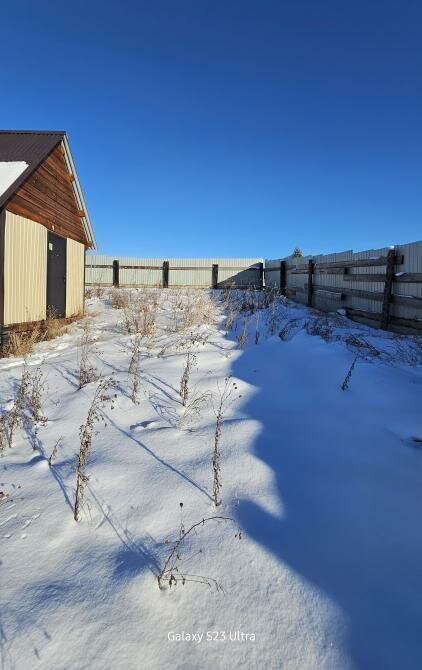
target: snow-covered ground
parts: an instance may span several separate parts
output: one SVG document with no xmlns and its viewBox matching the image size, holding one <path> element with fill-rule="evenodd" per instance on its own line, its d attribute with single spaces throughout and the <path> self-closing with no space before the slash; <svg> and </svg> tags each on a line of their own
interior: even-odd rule
<svg viewBox="0 0 422 670">
<path fill-rule="evenodd" d="M 83 325 L 80 321 L 59 339 L 39 345 L 25 363 L 30 371 L 40 367 L 47 384 L 42 411 L 49 421 L 35 430 L 29 422 L 16 433 L 13 449 L 6 448 L 0 462 L 0 607 L 0 650 L 3 669 L 105 670 L 242 668 L 289 669 L 416 669 L 422 667 L 422 391 L 421 344 L 415 339 L 377 332 L 336 315 L 325 317 L 304 307 L 281 301 L 246 317 L 222 303 L 213 318 L 209 304 L 201 306 L 210 323 L 182 328 L 184 309 L 201 294 L 157 291 L 160 301 L 156 333 L 143 341 L 139 403 L 130 400 L 129 343 L 122 310 L 112 308 L 107 295 L 87 301 L 97 350 L 92 359 L 100 374 L 116 379 L 114 410 L 105 405 L 106 425 L 98 424 L 86 470 L 89 477 L 81 520 L 74 522 L 75 467 L 80 431 L 98 383 L 78 389 L 79 340 Z M 190 534 L 181 547 L 180 571 L 216 580 L 222 589 L 192 581 L 158 589 L 157 577 L 181 529 L 215 514 L 236 520 L 209 522 Z M 212 456 L 215 422 L 214 406 L 229 374 L 233 392 L 225 410 L 221 441 L 222 505 L 212 506 Z M 198 362 L 191 379 L 192 394 L 210 393 L 200 411 L 184 419 L 179 390 L 182 369 L 191 337 Z M 11 358 L 0 360 L 1 410 L 11 410 L 25 361 Z M 227 311 L 235 315 L 233 330 L 225 331 Z M 357 354 L 347 390 L 340 388 Z M 50 468 L 47 460 L 58 440 L 57 453 Z"/>
</svg>

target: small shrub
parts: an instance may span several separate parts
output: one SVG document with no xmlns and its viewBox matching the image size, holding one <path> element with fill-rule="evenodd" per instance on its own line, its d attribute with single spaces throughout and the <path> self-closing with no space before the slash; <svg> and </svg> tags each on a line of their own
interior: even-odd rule
<svg viewBox="0 0 422 670">
<path fill-rule="evenodd" d="M 111 409 L 115 408 L 113 402 L 116 395 L 112 396 L 108 392 L 115 387 L 114 379 L 106 378 L 99 383 L 89 409 L 85 423 L 80 426 L 80 446 L 77 458 L 76 473 L 76 490 L 74 508 L 74 520 L 79 522 L 81 509 L 83 504 L 85 488 L 89 478 L 86 473 L 86 467 L 92 444 L 96 424 L 102 420 L 105 424 L 104 416 L 102 410 L 107 403 L 111 403 Z"/>
<path fill-rule="evenodd" d="M 190 399 L 184 407 L 184 411 L 178 423 L 178 428 L 182 429 L 187 427 L 189 425 L 196 419 L 198 419 L 202 411 L 210 402 L 212 398 L 212 394 L 208 391 L 201 393 L 194 392 L 190 394 Z"/>
<path fill-rule="evenodd" d="M 248 341 L 248 337 L 249 319 L 246 317 L 244 317 L 243 324 L 243 328 L 241 333 L 237 337 L 237 341 L 240 349 L 243 349 L 245 345 L 246 345 Z"/>
<path fill-rule="evenodd" d="M 182 566 L 182 563 L 186 563 L 186 557 L 183 558 L 183 549 L 186 538 L 192 533 L 196 535 L 199 528 L 204 526 L 210 522 L 227 521 L 235 524 L 234 518 L 222 516 L 213 516 L 202 519 L 193 524 L 185 531 L 182 518 L 179 532 L 179 536 L 177 540 L 172 543 L 172 547 L 157 578 L 159 588 L 163 589 L 166 584 L 169 587 L 176 586 L 179 582 L 184 585 L 188 582 L 194 582 L 203 584 L 209 587 L 215 586 L 217 591 L 223 590 L 221 584 L 215 579 L 210 577 L 194 574 L 187 573 Z M 239 528 L 234 536 L 238 539 L 242 539 L 242 532 Z M 194 553 L 203 553 L 201 549 Z M 184 503 L 180 503 L 181 509 Z"/>
<path fill-rule="evenodd" d="M 92 358 L 94 354 L 98 353 L 95 344 L 95 339 L 92 334 L 90 321 L 86 320 L 83 325 L 83 332 L 80 338 L 79 345 L 79 389 L 90 383 L 98 380 L 98 373 L 97 369 L 92 362 Z"/>
<path fill-rule="evenodd" d="M 139 400 L 140 378 L 140 369 L 141 347 L 141 336 L 138 334 L 134 334 L 130 339 L 129 350 L 130 348 L 131 356 L 128 372 L 130 379 L 130 395 L 132 402 L 136 404 Z"/>
<path fill-rule="evenodd" d="M 124 309 L 128 307 L 129 303 L 129 293 L 125 290 L 113 287 L 110 292 L 110 303 L 113 308 L 118 309 Z"/>
<path fill-rule="evenodd" d="M 151 299 L 145 300 L 142 294 L 136 298 L 132 297 L 123 309 L 124 314 L 123 321 L 124 328 L 129 335 L 139 334 L 144 338 L 150 338 L 154 336 L 156 328 L 155 323 L 157 316 L 157 299 L 155 296 Z"/>
<path fill-rule="evenodd" d="M 30 374 L 26 367 L 23 370 L 21 380 L 11 409 L 3 414 L 0 420 L 0 450 L 4 450 L 5 446 L 12 448 L 13 444 L 13 440 L 16 430 L 24 425 L 26 404 L 28 393 L 30 389 Z"/>
<path fill-rule="evenodd" d="M 221 504 L 220 491 L 222 487 L 221 478 L 220 455 L 220 442 L 222 431 L 222 427 L 225 413 L 230 401 L 233 392 L 237 390 L 236 382 L 232 382 L 230 377 L 226 377 L 223 389 L 219 389 L 219 395 L 217 404 L 214 404 L 214 409 L 216 420 L 214 434 L 214 444 L 212 460 L 213 480 L 213 500 L 216 507 Z"/>
<path fill-rule="evenodd" d="M 182 405 L 186 407 L 188 403 L 189 393 L 190 376 L 193 368 L 197 365 L 197 360 L 195 354 L 189 351 L 186 355 L 186 357 L 184 365 L 180 382 L 180 396 L 182 401 Z"/>
</svg>

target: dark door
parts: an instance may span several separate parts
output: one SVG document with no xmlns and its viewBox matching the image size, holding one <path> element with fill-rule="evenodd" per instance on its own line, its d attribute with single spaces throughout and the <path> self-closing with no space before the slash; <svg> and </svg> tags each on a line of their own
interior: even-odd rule
<svg viewBox="0 0 422 670">
<path fill-rule="evenodd" d="M 66 311 L 66 259 L 67 239 L 48 231 L 47 262 L 47 315 L 54 317 L 61 318 L 65 317 Z"/>
</svg>

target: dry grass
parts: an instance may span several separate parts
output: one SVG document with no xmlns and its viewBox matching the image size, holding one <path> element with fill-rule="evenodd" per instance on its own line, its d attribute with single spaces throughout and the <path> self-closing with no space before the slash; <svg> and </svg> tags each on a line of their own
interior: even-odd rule
<svg viewBox="0 0 422 670">
<path fill-rule="evenodd" d="M 24 357 L 33 352 L 34 345 L 41 341 L 42 341 L 42 334 L 40 329 L 37 328 L 27 333 L 21 332 L 11 332 L 6 342 L 3 346 L 2 352 L 5 357 Z"/>
<path fill-rule="evenodd" d="M 90 320 L 86 320 L 83 325 L 83 331 L 79 341 L 79 389 L 92 382 L 97 381 L 98 377 L 98 371 L 93 363 L 93 359 L 99 352 L 96 344 L 96 340 L 92 332 L 92 323 Z"/>
<path fill-rule="evenodd" d="M 54 314 L 50 313 L 46 320 L 44 320 L 28 331 L 12 331 L 0 350 L 1 355 L 7 357 L 24 357 L 32 353 L 36 344 L 55 339 L 67 333 L 69 329 L 69 323 L 79 320 L 83 317 L 83 313 L 78 313 L 66 320 L 57 318 Z"/>
<path fill-rule="evenodd" d="M 128 307 L 130 299 L 130 294 L 125 290 L 114 287 L 110 291 L 110 303 L 113 308 L 118 309 L 124 309 Z"/>
<path fill-rule="evenodd" d="M 41 369 L 29 370 L 25 365 L 23 369 L 21 379 L 14 398 L 12 408 L 0 415 L 0 453 L 7 446 L 12 449 L 15 434 L 17 430 L 25 425 L 36 433 L 38 425 L 46 425 L 47 419 L 42 412 L 42 398 L 46 388 L 45 379 Z"/>
<path fill-rule="evenodd" d="M 158 297 L 154 293 L 142 292 L 138 292 L 135 294 L 128 294 L 128 302 L 123 308 L 123 324 L 126 331 L 129 335 L 139 334 L 143 338 L 151 338 L 155 335 L 156 329 L 156 323 L 158 304 Z"/>
<path fill-rule="evenodd" d="M 92 444 L 92 440 L 96 432 L 96 425 L 101 421 L 106 424 L 103 409 L 108 403 L 113 410 L 114 404 L 115 394 L 109 394 L 110 390 L 115 388 L 115 383 L 113 378 L 104 378 L 99 384 L 89 408 L 85 422 L 80 427 L 80 443 L 79 452 L 77 456 L 76 475 L 76 489 L 74 507 L 74 517 L 75 521 L 79 521 L 84 498 L 85 487 L 89 480 L 86 471 L 86 467 Z"/>
<path fill-rule="evenodd" d="M 188 582 L 193 582 L 206 585 L 211 588 L 214 587 L 218 591 L 223 591 L 222 584 L 212 577 L 201 575 L 188 573 L 185 569 L 185 565 L 193 555 L 201 554 L 203 549 L 195 550 L 195 554 L 189 555 L 184 555 L 184 546 L 186 538 L 191 534 L 197 536 L 200 529 L 210 522 L 228 521 L 234 524 L 236 523 L 233 518 L 224 516 L 213 516 L 202 518 L 185 530 L 182 517 L 180 526 L 178 538 L 171 543 L 171 548 L 157 577 L 158 585 L 161 590 L 166 586 L 170 588 L 175 587 L 180 583 L 184 586 Z M 238 527 L 234 537 L 242 540 L 242 531 Z M 182 510 L 183 508 L 183 503 L 179 503 Z"/>
</svg>

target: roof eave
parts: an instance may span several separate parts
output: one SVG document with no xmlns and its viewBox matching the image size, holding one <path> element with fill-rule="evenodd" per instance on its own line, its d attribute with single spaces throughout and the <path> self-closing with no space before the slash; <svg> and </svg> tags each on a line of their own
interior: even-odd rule
<svg viewBox="0 0 422 670">
<path fill-rule="evenodd" d="M 85 202 L 81 185 L 80 184 L 68 141 L 66 133 L 65 133 L 62 140 L 65 152 L 64 156 L 68 169 L 75 179 L 72 183 L 76 200 L 80 210 L 84 211 L 84 215 L 81 219 L 87 240 L 91 248 L 96 249 L 97 247 L 93 230 Z"/>
</svg>

